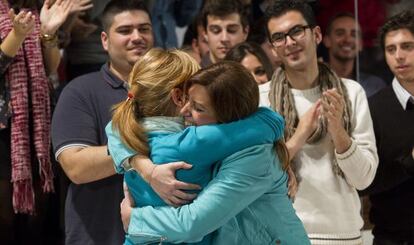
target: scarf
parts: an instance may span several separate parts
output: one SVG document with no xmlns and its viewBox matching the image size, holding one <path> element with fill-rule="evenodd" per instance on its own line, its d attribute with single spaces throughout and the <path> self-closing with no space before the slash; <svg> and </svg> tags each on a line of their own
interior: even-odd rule
<svg viewBox="0 0 414 245">
<path fill-rule="evenodd" d="M 13 192 L 13 208 L 16 213 L 26 213 L 33 214 L 35 205 L 34 200 L 34 192 L 32 183 L 31 142 L 33 142 L 34 148 L 39 166 L 39 172 L 42 188 L 44 192 L 51 192 L 54 190 L 53 185 L 53 175 L 50 157 L 50 136 L 49 138 L 51 113 L 48 81 L 45 71 L 43 62 L 41 45 L 39 37 L 40 31 L 39 12 L 31 10 L 35 15 L 36 22 L 33 32 L 27 36 L 21 48 L 14 58 L 14 62 L 10 65 L 5 75 L 9 85 L 11 97 L 10 97 L 12 113 L 11 122 L 11 157 Z M 0 5 L 0 38 L 4 40 L 12 28 L 12 23 L 8 15 L 9 6 L 2 2 Z M 33 135 L 30 135 L 30 124 L 32 128 Z"/>
<path fill-rule="evenodd" d="M 295 132 L 299 123 L 299 119 L 297 111 L 295 107 L 295 103 L 293 95 L 291 91 L 291 87 L 286 77 L 283 67 L 279 67 L 272 78 L 270 86 L 269 100 L 272 108 L 281 114 L 285 119 L 286 126 L 285 127 L 285 136 L 286 140 L 289 140 Z M 338 76 L 325 64 L 320 62 L 318 66 L 319 71 L 318 82 L 321 93 L 329 89 L 336 88 L 339 94 L 340 94 L 344 97 L 345 103 L 343 118 L 343 124 L 346 131 L 350 134 L 352 130 L 351 115 L 351 104 L 346 87 Z M 318 120 L 319 120 L 317 128 L 307 140 L 307 144 L 313 144 L 318 142 L 327 135 L 327 120 L 322 114 Z M 332 163 L 333 172 L 340 176 L 344 177 L 342 170 L 339 167 L 335 159 Z M 297 171 L 298 167 L 293 164 L 292 168 L 300 180 Z"/>
</svg>

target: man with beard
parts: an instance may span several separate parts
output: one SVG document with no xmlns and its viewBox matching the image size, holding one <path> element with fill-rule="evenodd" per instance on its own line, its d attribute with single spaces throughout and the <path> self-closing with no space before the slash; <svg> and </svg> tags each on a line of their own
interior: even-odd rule
<svg viewBox="0 0 414 245">
<path fill-rule="evenodd" d="M 376 76 L 362 72 L 359 73 L 359 77 L 357 77 L 356 57 L 362 49 L 362 36 L 361 29 L 359 25 L 352 14 L 344 12 L 336 15 L 332 18 L 327 27 L 326 35 L 324 36 L 323 43 L 327 47 L 329 56 L 328 62 L 330 66 L 338 75 L 340 77 L 351 79 L 358 81 L 364 89 L 368 97 L 374 94 L 386 86 L 385 82 L 380 78 Z"/>
<path fill-rule="evenodd" d="M 107 140 L 104 128 L 111 118 L 111 109 L 113 105 L 127 98 L 126 82 L 135 62 L 153 46 L 153 38 L 151 20 L 147 9 L 142 1 L 134 0 L 112 0 L 105 8 L 102 18 L 104 30 L 101 34 L 103 48 L 108 52 L 109 60 L 107 64 L 103 65 L 100 71 L 80 76 L 67 85 L 61 95 L 52 120 L 52 140 L 56 158 L 71 181 L 67 195 L 65 207 L 65 231 L 66 239 L 65 244 L 97 244 L 102 245 L 122 244 L 124 240 L 124 234 L 120 217 L 119 205 L 123 197 L 122 176 L 116 175 L 111 157 L 107 153 Z"/>
<path fill-rule="evenodd" d="M 225 1 L 219 0 L 207 0 L 201 12 L 202 16 L 202 22 L 206 33 L 204 38 L 208 41 L 209 53 L 203 56 L 201 62 L 201 66 L 204 67 L 218 62 L 224 59 L 229 50 L 238 44 L 246 40 L 249 32 L 249 27 L 248 18 L 245 7 L 243 5 L 240 0 L 229 0 Z"/>
</svg>

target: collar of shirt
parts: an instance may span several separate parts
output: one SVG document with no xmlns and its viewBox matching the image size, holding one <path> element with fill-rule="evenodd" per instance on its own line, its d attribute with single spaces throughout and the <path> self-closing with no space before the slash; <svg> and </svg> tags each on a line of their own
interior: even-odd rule
<svg viewBox="0 0 414 245">
<path fill-rule="evenodd" d="M 126 89 L 128 89 L 128 84 L 127 82 L 122 80 L 116 76 L 110 71 L 109 67 L 109 63 L 107 63 L 103 65 L 101 69 L 101 73 L 103 74 L 103 77 L 107 83 L 111 85 L 112 87 L 117 88 L 122 86 L 123 87 Z"/>
<path fill-rule="evenodd" d="M 408 100 L 411 100 L 412 103 L 414 103 L 414 96 L 409 93 L 400 83 L 396 78 L 394 78 L 392 83 L 392 87 L 395 93 L 397 98 L 405 111 L 406 109 Z"/>
</svg>

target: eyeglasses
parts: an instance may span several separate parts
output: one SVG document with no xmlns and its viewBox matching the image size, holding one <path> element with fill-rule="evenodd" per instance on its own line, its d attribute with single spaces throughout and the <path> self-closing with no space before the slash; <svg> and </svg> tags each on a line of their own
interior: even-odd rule
<svg viewBox="0 0 414 245">
<path fill-rule="evenodd" d="M 302 38 L 305 36 L 305 32 L 307 28 L 310 28 L 311 30 L 311 26 L 307 25 L 298 25 L 293 27 L 286 33 L 281 32 L 273 33 L 271 36 L 271 41 L 272 45 L 276 47 L 280 47 L 286 44 L 286 37 L 289 36 L 292 40 L 297 41 L 297 40 Z"/>
</svg>

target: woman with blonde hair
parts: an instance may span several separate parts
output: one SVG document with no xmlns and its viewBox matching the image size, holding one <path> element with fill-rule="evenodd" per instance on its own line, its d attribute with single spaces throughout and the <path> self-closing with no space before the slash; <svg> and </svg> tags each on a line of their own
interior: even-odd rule
<svg viewBox="0 0 414 245">
<path fill-rule="evenodd" d="M 186 66 L 186 62 L 163 58 L 170 56 L 180 56 L 193 60 L 181 51 L 163 51 L 155 49 L 148 52 L 135 66 L 130 77 L 130 93 L 127 100 L 116 107 L 113 120 L 106 128 L 108 139 L 108 148 L 113 158 L 118 172 L 123 172 L 133 200 L 137 206 L 149 211 L 155 206 L 167 206 L 151 187 L 151 174 L 160 164 L 182 160 L 193 165 L 192 170 L 180 170 L 175 174 L 178 180 L 195 183 L 204 188 L 210 183 L 204 192 L 194 202 L 191 207 L 185 206 L 175 210 L 183 210 L 183 217 L 165 216 L 160 215 L 157 219 L 150 215 L 146 218 L 155 222 L 151 227 L 159 227 L 160 231 L 137 231 L 147 226 L 133 214 L 132 221 L 125 221 L 124 226 L 128 232 L 125 244 L 135 244 L 167 240 L 167 242 L 200 242 L 204 244 L 216 243 L 211 235 L 207 235 L 224 224 L 242 211 L 241 220 L 247 219 L 256 226 L 241 228 L 240 232 L 227 224 L 223 227 L 231 230 L 233 236 L 220 236 L 219 241 L 225 237 L 238 240 L 242 233 L 249 231 L 263 232 L 268 220 L 263 224 L 261 220 L 247 214 L 251 211 L 259 212 L 261 216 L 265 214 L 263 207 L 269 205 L 274 207 L 268 211 L 278 218 L 277 226 L 285 225 L 285 228 L 279 228 L 259 240 L 278 239 L 285 241 L 284 229 L 295 229 L 293 241 L 301 241 L 295 244 L 306 244 L 307 238 L 300 220 L 296 217 L 287 193 L 287 177 L 274 150 L 274 143 L 283 136 L 283 120 L 277 113 L 265 108 L 258 108 L 259 98 L 257 84 L 247 70 L 235 62 L 226 62 L 212 66 L 205 72 L 201 71 L 195 74 L 195 79 L 190 79 L 191 88 L 183 86 L 187 79 L 181 66 Z M 217 176 L 211 181 L 214 164 L 226 158 L 230 157 L 229 163 L 245 163 L 253 159 L 258 163 L 247 169 L 234 166 L 230 169 L 236 173 L 247 170 L 246 180 L 229 175 L 230 183 L 225 183 Z M 145 179 L 135 171 L 124 171 L 131 169 L 127 159 L 137 153 L 141 155 L 148 155 L 155 164 L 151 169 Z M 228 195 L 229 201 L 221 207 L 212 205 L 213 210 L 204 210 L 205 202 L 198 201 L 202 196 L 210 201 L 219 200 Z M 192 118 L 191 123 L 205 126 L 191 126 L 183 130 L 183 118 L 176 118 L 179 107 L 188 119 Z M 180 97 L 184 87 L 188 94 L 188 101 L 184 107 L 184 97 Z M 214 81 L 210 85 L 197 83 L 200 73 L 203 81 Z M 244 187 L 235 185 L 240 180 L 245 182 Z M 193 90 L 201 86 L 201 93 Z M 214 214 L 219 207 L 219 215 Z M 189 212 L 197 215 L 193 218 Z M 141 168 L 135 164 L 134 169 Z M 137 208 L 138 214 L 143 210 Z M 242 191 L 247 191 L 245 196 Z"/>
</svg>

